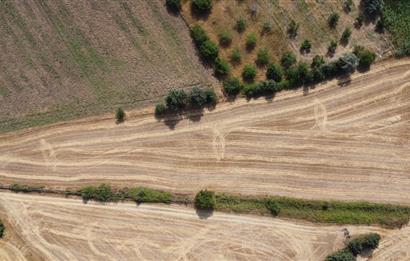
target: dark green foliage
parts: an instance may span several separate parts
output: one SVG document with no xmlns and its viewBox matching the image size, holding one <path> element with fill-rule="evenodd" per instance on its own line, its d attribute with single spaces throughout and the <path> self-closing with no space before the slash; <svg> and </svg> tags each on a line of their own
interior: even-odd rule
<svg viewBox="0 0 410 261">
<path fill-rule="evenodd" d="M 1 239 L 4 235 L 5 229 L 4 223 L 3 225 L 2 221 L 0 221 L 0 237 Z"/>
<path fill-rule="evenodd" d="M 278 82 L 282 81 L 283 75 L 283 71 L 280 65 L 279 65 L 275 63 L 272 63 L 268 65 L 266 74 L 266 78 L 273 81 Z"/>
<path fill-rule="evenodd" d="M 226 47 L 230 45 L 232 41 L 232 36 L 229 32 L 225 31 L 223 32 L 218 35 L 219 40 L 219 44 L 222 46 Z"/>
<path fill-rule="evenodd" d="M 235 64 L 236 64 L 240 63 L 241 59 L 241 55 L 239 50 L 236 48 L 232 51 L 231 58 L 231 62 Z"/>
<path fill-rule="evenodd" d="M 297 36 L 299 27 L 299 23 L 297 23 L 292 19 L 289 24 L 288 27 L 288 34 L 290 38 L 295 38 Z"/>
<path fill-rule="evenodd" d="M 272 30 L 272 23 L 268 21 L 267 21 L 263 23 L 261 32 L 263 33 L 261 34 L 266 34 L 271 32 Z"/>
<path fill-rule="evenodd" d="M 325 261 L 356 261 L 356 259 L 353 255 L 352 253 L 345 249 L 342 249 L 326 257 Z"/>
<path fill-rule="evenodd" d="M 44 191 L 44 186 L 32 186 L 15 183 L 13 185 L 12 183 L 9 187 L 10 190 L 17 193 L 20 192 L 26 193 L 35 192 L 39 193 Z"/>
<path fill-rule="evenodd" d="M 334 62 L 331 62 L 322 66 L 322 71 L 324 74 L 326 78 L 331 78 L 339 74 L 339 71 L 337 61 L 332 61 Z"/>
<path fill-rule="evenodd" d="M 355 46 L 354 51 L 353 53 L 358 57 L 359 61 L 359 67 L 365 69 L 369 69 L 371 65 L 375 60 L 376 58 L 376 54 L 373 52 L 367 49 L 362 46 Z"/>
<path fill-rule="evenodd" d="M 184 90 L 180 89 L 174 89 L 169 92 L 165 99 L 166 105 L 169 110 L 173 111 L 177 111 L 185 108 L 187 104 L 187 95 Z"/>
<path fill-rule="evenodd" d="M 282 66 L 286 69 L 290 68 L 290 67 L 296 63 L 296 55 L 294 53 L 290 52 L 286 52 L 282 55 L 281 62 Z"/>
<path fill-rule="evenodd" d="M 347 53 L 338 59 L 337 63 L 337 67 L 341 74 L 342 73 L 352 73 L 355 71 L 359 64 L 359 60 L 357 56 L 353 53 Z"/>
<path fill-rule="evenodd" d="M 195 14 L 200 15 L 205 15 L 209 14 L 212 8 L 212 0 L 191 0 L 191 4 L 192 10 Z"/>
<path fill-rule="evenodd" d="M 368 19 L 372 20 L 379 16 L 382 12 L 384 4 L 383 0 L 362 0 L 361 3 L 363 10 L 364 14 Z"/>
<path fill-rule="evenodd" d="M 128 190 L 127 193 L 128 197 L 138 203 L 146 202 L 153 203 L 171 203 L 172 198 L 171 194 L 167 192 L 159 191 L 143 187 L 136 187 Z"/>
<path fill-rule="evenodd" d="M 324 57 L 320 55 L 316 55 L 312 60 L 311 66 L 312 68 L 316 68 L 320 67 L 325 64 L 325 62 Z"/>
<path fill-rule="evenodd" d="M 329 27 L 333 29 L 336 28 L 337 25 L 340 18 L 339 14 L 335 12 L 334 12 L 329 16 L 328 21 L 328 23 Z"/>
<path fill-rule="evenodd" d="M 230 71 L 230 67 L 227 61 L 224 60 L 220 58 L 217 58 L 215 62 L 214 69 L 215 76 L 219 78 L 222 78 L 228 75 Z"/>
<path fill-rule="evenodd" d="M 242 73 L 242 77 L 244 80 L 245 81 L 249 82 L 253 82 L 254 79 L 256 75 L 257 71 L 256 67 L 254 65 L 248 64 L 249 65 L 245 65 L 243 70 Z"/>
<path fill-rule="evenodd" d="M 267 65 L 269 62 L 271 58 L 267 49 L 260 49 L 257 54 L 257 56 L 256 63 L 261 66 Z"/>
<path fill-rule="evenodd" d="M 394 44 L 397 48 L 396 56 L 401 56 L 410 55 L 410 1 L 402 0 L 384 0 L 385 3 L 382 17 L 385 21 L 385 25 L 386 29 L 391 33 Z"/>
<path fill-rule="evenodd" d="M 119 123 L 123 122 L 125 118 L 125 113 L 124 111 L 121 107 L 117 109 L 115 116 L 117 123 Z"/>
<path fill-rule="evenodd" d="M 276 201 L 272 199 L 268 199 L 267 201 L 266 199 L 265 205 L 266 207 L 270 212 L 273 216 L 277 216 L 280 212 L 280 207 Z"/>
<path fill-rule="evenodd" d="M 255 48 L 257 40 L 257 37 L 255 33 L 252 33 L 248 34 L 248 35 L 246 39 L 246 48 L 249 50 L 251 50 Z"/>
<path fill-rule="evenodd" d="M 114 201 L 116 200 L 115 195 L 112 191 L 110 186 L 106 184 L 101 184 L 100 186 L 96 187 L 92 186 L 88 186 L 83 188 L 80 190 L 81 196 L 84 200 L 94 200 L 103 202 Z"/>
<path fill-rule="evenodd" d="M 271 80 L 267 80 L 267 81 L 260 82 L 255 84 L 248 84 L 244 89 L 244 93 L 248 98 L 253 97 L 257 97 L 265 95 L 272 95 L 276 90 L 276 82 L 275 82 Z"/>
<path fill-rule="evenodd" d="M 371 233 L 363 235 L 362 235 L 354 239 L 349 242 L 346 249 L 347 249 L 355 256 L 359 255 L 360 254 L 365 251 L 373 250 L 378 247 L 379 241 L 380 241 L 380 237 L 381 236 L 376 233 Z"/>
<path fill-rule="evenodd" d="M 242 85 L 239 79 L 234 77 L 232 77 L 227 79 L 223 82 L 223 85 L 224 91 L 227 95 L 231 96 L 235 96 L 240 93 L 241 89 L 242 89 Z"/>
<path fill-rule="evenodd" d="M 246 25 L 246 21 L 245 19 L 241 17 L 238 21 L 237 19 L 236 25 L 236 29 L 239 33 L 243 33 L 241 32 L 245 31 L 246 27 L 247 23 Z"/>
<path fill-rule="evenodd" d="M 303 41 L 301 45 L 300 50 L 303 53 L 309 53 L 311 49 L 311 43 L 310 41 L 306 39 L 306 40 Z"/>
<path fill-rule="evenodd" d="M 206 105 L 208 105 L 212 106 L 216 104 L 218 100 L 217 97 L 217 96 L 214 90 L 210 88 L 206 88 L 208 89 L 205 89 L 206 102 Z"/>
<path fill-rule="evenodd" d="M 329 43 L 328 48 L 328 53 L 332 55 L 335 53 L 337 46 L 338 46 L 337 41 L 333 40 Z"/>
<path fill-rule="evenodd" d="M 208 210 L 212 210 L 215 208 L 216 202 L 215 193 L 212 191 L 204 190 L 202 190 L 196 194 L 195 201 L 195 206 L 197 209 Z"/>
<path fill-rule="evenodd" d="M 349 27 L 347 27 L 343 32 L 341 37 L 341 41 L 344 45 L 348 44 L 349 41 L 352 33 L 352 29 Z"/>
<path fill-rule="evenodd" d="M 355 20 L 355 27 L 359 28 L 363 25 L 364 19 L 363 15 L 360 14 Z"/>
<path fill-rule="evenodd" d="M 313 78 L 313 76 L 309 66 L 305 63 L 300 63 L 294 66 L 293 66 L 287 70 L 287 79 L 289 82 L 290 86 L 297 87 L 311 82 Z"/>
<path fill-rule="evenodd" d="M 219 48 L 217 44 L 210 40 L 206 40 L 200 47 L 199 52 L 201 56 L 205 62 L 211 63 L 215 62 L 215 61 L 219 54 Z"/>
<path fill-rule="evenodd" d="M 209 40 L 209 38 L 207 34 L 203 28 L 199 25 L 194 25 L 190 30 L 190 34 L 192 39 L 196 45 L 198 47 L 199 47 L 205 42 Z"/>
<path fill-rule="evenodd" d="M 155 109 L 155 115 L 160 116 L 165 114 L 167 110 L 167 109 L 164 103 L 162 102 L 158 103 L 157 102 Z"/>
<path fill-rule="evenodd" d="M 170 11 L 178 13 L 180 11 L 181 7 L 181 0 L 166 0 L 166 5 Z"/>
<path fill-rule="evenodd" d="M 206 94 L 204 90 L 196 86 L 192 88 L 192 89 L 189 96 L 190 104 L 193 108 L 200 108 L 204 106 L 207 102 L 207 99 Z"/>
</svg>

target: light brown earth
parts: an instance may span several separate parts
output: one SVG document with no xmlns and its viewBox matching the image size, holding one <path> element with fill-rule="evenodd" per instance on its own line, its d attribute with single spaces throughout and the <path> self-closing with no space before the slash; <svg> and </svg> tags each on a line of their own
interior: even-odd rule
<svg viewBox="0 0 410 261">
<path fill-rule="evenodd" d="M 180 206 L 153 205 L 145 204 L 138 206 L 124 203 L 103 205 L 93 203 L 85 204 L 79 200 L 33 195 L 23 195 L 7 193 L 0 193 L 0 205 L 11 225 L 7 230 L 12 230 L 24 240 L 18 246 L 11 240 L 0 244 L 0 256 L 5 260 L 34 260 L 30 258 L 25 258 L 26 253 L 35 252 L 44 260 L 59 260 L 283 260 L 294 261 L 323 260 L 326 255 L 342 247 L 345 237 L 341 226 L 323 226 L 264 217 L 226 214 L 217 212 L 207 219 L 200 219 L 193 209 Z M 374 227 L 346 226 L 352 236 L 371 231 L 376 231 L 389 238 L 381 244 L 389 246 L 390 234 L 404 234 L 401 232 L 385 230 Z M 401 245 L 399 251 L 393 253 L 394 257 L 406 252 L 407 248 Z M 391 257 L 392 253 L 381 250 L 380 255 Z"/>
<path fill-rule="evenodd" d="M 15 182 L 45 185 L 54 188 L 78 187 L 88 183 L 95 184 L 106 182 L 121 186 L 143 185 L 171 191 L 193 194 L 204 188 L 246 194 L 270 194 L 319 199 L 363 200 L 410 204 L 410 168 L 410 59 L 385 62 L 378 64 L 368 73 L 353 75 L 350 85 L 340 87 L 333 81 L 309 91 L 281 92 L 272 102 L 261 99 L 249 102 L 240 99 L 234 103 L 220 103 L 213 112 L 208 112 L 199 120 L 182 119 L 173 129 L 155 119 L 151 113 L 140 111 L 130 115 L 124 124 L 116 125 L 112 116 L 65 123 L 0 136 L 0 183 L 7 184 Z"/>
</svg>

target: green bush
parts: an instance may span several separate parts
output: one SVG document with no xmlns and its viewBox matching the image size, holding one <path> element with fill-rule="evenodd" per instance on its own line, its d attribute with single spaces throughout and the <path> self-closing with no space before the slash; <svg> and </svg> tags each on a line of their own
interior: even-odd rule
<svg viewBox="0 0 410 261">
<path fill-rule="evenodd" d="M 354 24 L 356 28 L 359 28 L 363 25 L 364 19 L 363 15 L 360 14 L 360 15 L 356 17 Z"/>
<path fill-rule="evenodd" d="M 230 59 L 231 57 L 231 62 L 235 64 L 237 64 L 241 62 L 241 56 L 240 52 L 236 47 L 232 52 Z"/>
<path fill-rule="evenodd" d="M 337 68 L 340 73 L 353 73 L 357 68 L 359 64 L 359 60 L 357 56 L 353 53 L 347 53 L 345 54 L 337 60 Z"/>
<path fill-rule="evenodd" d="M 282 81 L 283 75 L 283 71 L 279 64 L 273 63 L 272 63 L 268 65 L 266 74 L 266 78 L 270 80 L 275 80 L 273 81 L 278 82 Z"/>
<path fill-rule="evenodd" d="M 221 33 L 218 36 L 220 45 L 225 47 L 230 45 L 232 41 L 232 36 L 229 32 L 225 31 Z"/>
<path fill-rule="evenodd" d="M 190 34 L 192 39 L 196 45 L 198 47 L 199 47 L 205 42 L 209 40 L 209 38 L 207 34 L 203 28 L 199 25 L 194 25 L 190 30 Z"/>
<path fill-rule="evenodd" d="M 351 252 L 348 251 L 344 249 L 342 249 L 326 257 L 325 261 L 356 261 L 356 259 Z"/>
<path fill-rule="evenodd" d="M 256 97 L 266 95 L 272 95 L 276 90 L 276 82 L 275 82 L 271 80 L 267 80 L 267 81 L 260 82 L 256 84 L 248 86 L 246 90 L 245 95 L 248 97 Z"/>
<path fill-rule="evenodd" d="M 350 27 L 347 27 L 343 32 L 341 38 L 341 42 L 346 45 L 349 41 L 352 33 L 352 31 Z"/>
<path fill-rule="evenodd" d="M 212 0 L 191 0 L 191 5 L 193 12 L 197 14 L 198 15 L 205 15 L 209 14 L 212 8 Z"/>
<path fill-rule="evenodd" d="M 316 68 L 320 67 L 325 64 L 325 62 L 324 57 L 320 55 L 316 55 L 312 60 L 311 66 L 312 68 Z"/>
<path fill-rule="evenodd" d="M 241 17 L 241 18 L 237 20 L 236 25 L 236 30 L 240 33 L 244 32 L 246 28 L 247 24 L 246 25 L 246 21 L 245 19 Z"/>
<path fill-rule="evenodd" d="M 245 65 L 243 70 L 242 73 L 242 77 L 244 80 L 245 81 L 249 82 L 253 82 L 256 75 L 257 71 L 256 67 L 254 65 L 248 64 L 249 65 Z"/>
<path fill-rule="evenodd" d="M 81 196 L 84 200 L 94 200 L 104 202 L 112 201 L 116 200 L 115 194 L 112 191 L 110 186 L 106 184 L 101 184 L 101 185 L 97 187 L 91 186 L 87 186 L 83 188 L 80 190 Z"/>
<path fill-rule="evenodd" d="M 294 53 L 290 52 L 286 52 L 282 55 L 281 62 L 282 66 L 286 69 L 290 68 L 290 67 L 296 63 L 296 55 Z"/>
<path fill-rule="evenodd" d="M 155 115 L 160 116 L 165 114 L 167 109 L 164 103 L 162 102 L 158 103 L 157 102 L 155 109 Z"/>
<path fill-rule="evenodd" d="M 115 116 L 117 122 L 119 123 L 123 122 L 125 118 L 125 113 L 124 111 L 121 107 L 117 109 Z"/>
<path fill-rule="evenodd" d="M 205 91 L 206 101 L 206 105 L 215 105 L 217 102 L 218 101 L 217 96 L 214 90 L 210 88 L 207 88 Z"/>
<path fill-rule="evenodd" d="M 358 57 L 359 61 L 359 67 L 364 69 L 368 69 L 375 60 L 376 58 L 376 54 L 373 52 L 367 49 L 362 46 L 355 46 L 353 53 Z"/>
<path fill-rule="evenodd" d="M 206 40 L 200 47 L 199 52 L 204 61 L 211 63 L 215 62 L 215 61 L 219 54 L 219 49 L 218 45 L 210 40 Z"/>
<path fill-rule="evenodd" d="M 135 202 L 140 203 L 144 202 L 157 203 L 167 203 L 165 204 L 171 203 L 172 197 L 171 193 L 159 191 L 143 187 L 135 187 L 137 188 L 133 188 L 129 189 L 127 193 L 129 198 L 133 199 Z"/>
<path fill-rule="evenodd" d="M 42 186 L 32 186 L 24 185 L 16 183 L 12 184 L 9 187 L 10 190 L 17 193 L 20 192 L 26 193 L 35 192 L 42 192 L 44 191 L 44 187 Z"/>
<path fill-rule="evenodd" d="M 168 8 L 170 10 L 174 12 L 179 12 L 181 9 L 181 0 L 166 0 L 166 5 Z"/>
<path fill-rule="evenodd" d="M 288 27 L 288 34 L 290 38 L 295 38 L 297 36 L 299 27 L 299 23 L 297 23 L 292 19 L 289 24 Z"/>
<path fill-rule="evenodd" d="M 257 54 L 257 56 L 256 63 L 261 66 L 267 65 L 269 63 L 270 59 L 271 58 L 267 49 L 260 49 Z"/>
<path fill-rule="evenodd" d="M 288 69 L 287 74 L 287 78 L 291 87 L 295 87 L 300 86 L 304 84 L 310 83 L 312 81 L 313 77 L 312 73 L 307 63 L 300 63 L 297 65 L 295 65 Z"/>
<path fill-rule="evenodd" d="M 364 13 L 365 14 L 367 18 L 372 20 L 374 19 L 382 13 L 383 7 L 384 5 L 383 0 L 362 0 L 361 3 Z"/>
<path fill-rule="evenodd" d="M 216 77 L 221 78 L 222 78 L 228 75 L 230 71 L 230 67 L 228 63 L 224 60 L 220 58 L 217 58 L 214 67 L 214 72 Z"/>
<path fill-rule="evenodd" d="M 378 247 L 379 242 L 381 238 L 379 237 L 381 236 L 376 233 L 371 233 L 363 235 L 362 235 L 352 240 L 348 243 L 347 248 L 355 257 L 365 251 L 373 250 Z"/>
<path fill-rule="evenodd" d="M 340 18 L 339 14 L 335 12 L 334 12 L 329 16 L 328 21 L 328 23 L 329 27 L 333 29 L 336 28 L 337 25 Z"/>
<path fill-rule="evenodd" d="M 242 89 L 242 85 L 239 79 L 234 77 L 229 77 L 231 78 L 226 79 L 223 83 L 224 92 L 228 95 L 231 96 L 235 96 L 240 93 L 241 89 Z"/>
<path fill-rule="evenodd" d="M 212 210 L 215 208 L 216 202 L 215 193 L 212 191 L 204 190 L 202 190 L 196 194 L 195 201 L 195 206 L 197 209 L 208 210 Z"/>
<path fill-rule="evenodd" d="M 207 99 L 206 94 L 204 90 L 196 86 L 192 88 L 192 89 L 189 96 L 190 104 L 193 108 L 200 108 L 204 106 L 207 102 Z"/>
<path fill-rule="evenodd" d="M 257 37 L 255 33 L 252 33 L 248 34 L 248 35 L 246 39 L 246 48 L 249 50 L 251 50 L 255 48 L 257 40 Z"/>
<path fill-rule="evenodd" d="M 337 42 L 338 41 L 332 40 L 331 41 L 328 46 L 328 53 L 332 55 L 334 54 L 336 50 L 338 45 Z"/>
<path fill-rule="evenodd" d="M 280 211 L 280 207 L 277 202 L 272 199 L 268 199 L 265 203 L 265 205 L 266 207 L 273 216 L 277 216 L 278 215 Z"/>
<path fill-rule="evenodd" d="M 309 53 L 311 49 L 311 45 L 312 46 L 310 41 L 306 39 L 306 40 L 303 41 L 301 45 L 300 50 L 303 53 Z"/>
<path fill-rule="evenodd" d="M 5 229 L 5 227 L 2 221 L 0 221 L 0 237 L 1 239 L 4 235 Z"/>
<path fill-rule="evenodd" d="M 165 99 L 166 104 L 167 108 L 171 110 L 172 111 L 177 111 L 185 108 L 187 104 L 187 95 L 183 89 L 174 89 L 169 92 Z"/>
</svg>

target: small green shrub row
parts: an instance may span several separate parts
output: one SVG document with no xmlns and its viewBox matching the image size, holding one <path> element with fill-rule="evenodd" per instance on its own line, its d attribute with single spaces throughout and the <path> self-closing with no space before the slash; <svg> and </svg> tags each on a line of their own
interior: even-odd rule
<svg viewBox="0 0 410 261">
<path fill-rule="evenodd" d="M 361 254 L 365 252 L 371 251 L 377 248 L 379 244 L 381 238 L 379 234 L 375 233 L 370 233 L 361 235 L 354 239 L 349 241 L 347 245 L 344 249 L 338 251 L 326 257 L 325 261 L 356 261 L 356 256 Z"/>
<path fill-rule="evenodd" d="M 35 192 L 39 193 L 44 191 L 44 186 L 32 186 L 15 183 L 13 185 L 12 183 L 9 187 L 10 190 L 17 193 L 20 192 L 26 193 Z"/>
</svg>

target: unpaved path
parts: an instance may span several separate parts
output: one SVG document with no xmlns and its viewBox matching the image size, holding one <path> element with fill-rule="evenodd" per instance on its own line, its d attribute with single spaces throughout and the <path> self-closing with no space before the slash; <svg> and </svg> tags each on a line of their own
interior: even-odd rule
<svg viewBox="0 0 410 261">
<path fill-rule="evenodd" d="M 20 249 L 32 249 L 41 254 L 45 260 L 212 260 L 304 260 L 323 260 L 325 256 L 343 245 L 344 235 L 341 226 L 319 226 L 307 223 L 288 221 L 267 217 L 225 214 L 217 212 L 207 219 L 200 219 L 193 209 L 179 206 L 154 205 L 114 204 L 103 205 L 94 203 L 84 204 L 79 200 L 7 193 L 0 193 L 0 206 L 5 212 L 13 230 L 22 237 L 26 244 Z M 373 231 L 387 235 L 394 232 L 373 227 L 346 226 L 352 235 Z M 17 256 L 21 255 L 15 247 L 10 249 L 4 244 L 0 244 L 0 257 L 13 253 Z"/>
<path fill-rule="evenodd" d="M 272 102 L 262 99 L 248 102 L 242 99 L 232 103 L 220 103 L 215 110 L 208 112 L 198 121 L 185 119 L 177 123 L 173 129 L 158 121 L 149 113 L 132 113 L 124 124 L 116 125 L 112 118 L 91 119 L 57 125 L 0 136 L 0 183 L 37 183 L 60 188 L 80 186 L 86 183 L 108 182 L 121 186 L 143 185 L 178 192 L 193 193 L 203 188 L 247 194 L 272 194 L 321 199 L 357 199 L 410 204 L 410 82 L 410 59 L 404 59 L 379 63 L 368 73 L 353 75 L 350 85 L 340 87 L 335 80 L 319 87 L 304 95 L 302 90 L 279 93 Z"/>
</svg>

